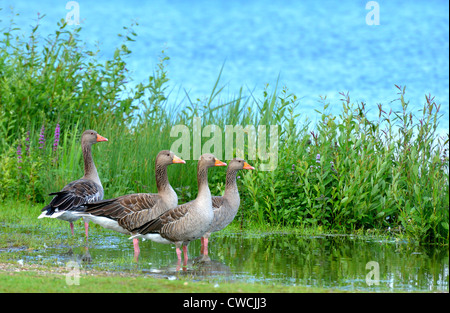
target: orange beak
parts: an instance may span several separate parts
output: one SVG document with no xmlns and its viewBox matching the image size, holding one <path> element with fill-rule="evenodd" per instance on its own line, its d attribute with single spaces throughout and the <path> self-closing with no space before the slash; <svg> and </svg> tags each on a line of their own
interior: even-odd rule
<svg viewBox="0 0 450 313">
<path fill-rule="evenodd" d="M 216 158 L 215 161 L 215 165 L 213 166 L 227 166 L 227 164 L 221 161 Z"/>
<path fill-rule="evenodd" d="M 108 141 L 108 139 L 98 134 L 97 135 L 97 142 L 106 141 Z"/>
<path fill-rule="evenodd" d="M 186 162 L 180 158 L 175 155 L 174 155 L 173 159 L 173 163 L 180 163 L 185 164 Z"/>
<path fill-rule="evenodd" d="M 244 166 L 243 169 L 254 170 L 255 168 L 247 163 L 248 162 L 244 162 Z"/>
</svg>

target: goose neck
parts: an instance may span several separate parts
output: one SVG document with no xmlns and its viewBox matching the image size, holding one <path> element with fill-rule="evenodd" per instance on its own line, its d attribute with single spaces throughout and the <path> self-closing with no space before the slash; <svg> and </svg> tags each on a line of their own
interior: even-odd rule
<svg viewBox="0 0 450 313">
<path fill-rule="evenodd" d="M 226 176 L 225 190 L 224 197 L 235 197 L 237 193 L 238 196 L 238 189 L 236 180 L 237 170 L 228 170 Z"/>
<path fill-rule="evenodd" d="M 171 188 L 170 183 L 169 185 L 167 170 L 167 166 L 157 164 L 155 167 L 155 175 L 157 188 L 158 192 L 163 192 Z"/>
<path fill-rule="evenodd" d="M 198 166 L 197 176 L 198 186 L 198 197 L 209 197 L 210 199 L 211 195 L 210 190 L 208 184 L 208 168 L 204 166 Z"/>
<path fill-rule="evenodd" d="M 84 163 L 84 178 L 90 179 L 95 181 L 100 184 L 100 183 L 96 167 L 95 166 L 92 155 L 92 145 L 88 143 L 84 143 L 82 144 L 82 148 Z"/>
</svg>

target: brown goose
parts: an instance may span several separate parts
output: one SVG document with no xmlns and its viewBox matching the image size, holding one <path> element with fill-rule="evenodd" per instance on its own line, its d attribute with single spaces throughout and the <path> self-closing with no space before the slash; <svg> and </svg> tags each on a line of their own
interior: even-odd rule
<svg viewBox="0 0 450 313">
<path fill-rule="evenodd" d="M 74 234 L 73 223 L 81 217 L 74 214 L 74 210 L 79 209 L 82 205 L 102 199 L 104 194 L 103 188 L 96 169 L 92 156 L 92 145 L 98 142 L 107 141 L 109 140 L 100 135 L 95 130 L 87 130 L 82 134 L 81 143 L 84 162 L 84 175 L 81 179 L 71 182 L 64 187 L 60 192 L 51 193 L 49 194 L 55 196 L 48 205 L 43 208 L 42 212 L 38 218 L 55 218 L 70 222 L 71 233 Z M 88 222 L 85 221 L 85 227 L 86 241 L 88 237 Z"/>
<path fill-rule="evenodd" d="M 201 238 L 201 255 L 208 256 L 208 240 L 211 233 L 222 230 L 232 222 L 236 215 L 240 204 L 240 199 L 236 179 L 237 172 L 242 169 L 254 170 L 254 168 L 242 159 L 236 158 L 230 161 L 227 170 L 224 196 L 212 196 L 212 203 L 214 215 L 213 220 L 208 230 Z"/>
<path fill-rule="evenodd" d="M 138 227 L 128 229 L 134 234 L 131 238 L 143 238 L 162 243 L 175 243 L 178 262 L 179 266 L 181 263 L 181 246 L 183 246 L 184 258 L 184 264 L 186 267 L 188 258 L 187 247 L 190 241 L 200 238 L 208 229 L 213 219 L 212 203 L 211 194 L 208 184 L 208 168 L 215 166 L 226 166 L 226 163 L 220 161 L 211 154 L 203 154 L 199 160 L 197 168 L 198 194 L 196 199 L 187 203 L 180 205 L 175 208 L 165 212 L 156 218 L 151 220 L 147 220 Z M 120 224 L 129 226 L 127 220 L 130 216 L 126 216 L 123 220 L 119 221 Z M 140 215 L 142 212 L 134 213 Z M 140 217 L 142 221 L 146 219 Z"/>
<path fill-rule="evenodd" d="M 91 221 L 105 228 L 129 235 L 131 234 L 128 229 L 130 227 L 135 228 L 140 226 L 140 222 L 133 213 L 144 211 L 142 215 L 148 220 L 150 220 L 157 217 L 166 211 L 177 206 L 178 202 L 177 194 L 175 192 L 169 182 L 167 172 L 167 166 L 174 163 L 185 163 L 185 161 L 176 156 L 174 153 L 168 150 L 164 150 L 158 153 L 155 162 L 155 170 L 156 182 L 158 193 L 154 194 L 148 193 L 141 193 L 125 195 L 112 199 L 86 204 L 86 206 L 80 209 L 79 215 L 84 217 L 86 220 Z M 136 261 L 140 252 L 137 237 L 133 241 Z M 129 215 L 131 216 L 127 220 L 127 228 L 120 224 L 119 220 Z"/>
</svg>

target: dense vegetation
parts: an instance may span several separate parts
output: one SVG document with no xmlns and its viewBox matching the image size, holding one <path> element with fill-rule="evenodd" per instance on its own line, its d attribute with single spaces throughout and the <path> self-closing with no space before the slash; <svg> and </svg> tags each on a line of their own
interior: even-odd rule
<svg viewBox="0 0 450 313">
<path fill-rule="evenodd" d="M 45 203 L 51 198 L 46 195 L 82 175 L 80 135 L 84 129 L 94 129 L 111 141 L 94 146 L 94 158 L 105 189 L 105 198 L 136 192 L 155 192 L 154 160 L 158 151 L 169 148 L 177 138 L 169 136 L 173 125 L 186 125 L 192 131 L 194 117 L 201 117 L 202 127 L 213 124 L 223 129 L 227 125 L 252 125 L 257 129 L 259 125 L 278 125 L 278 165 L 275 171 L 241 171 L 238 181 L 241 193 L 241 209 L 235 222 L 240 224 L 314 227 L 331 232 L 345 232 L 370 229 L 395 230 L 423 243 L 449 243 L 449 216 L 448 133 L 445 138 L 436 132 L 440 116 L 440 105 L 430 96 L 425 96 L 423 110 L 412 113 L 405 98 L 405 87 L 397 86 L 402 111 L 394 112 L 387 106 L 378 104 L 378 120 L 368 119 L 368 103 L 352 103 L 349 95 L 342 92 L 342 111 L 337 117 L 327 110 L 329 104 L 326 98 L 321 99 L 323 110 L 317 112 L 319 119 L 315 125 L 299 114 L 301 103 L 288 89 L 267 86 L 262 95 L 245 95 L 242 89 L 235 95 L 224 95 L 218 77 L 208 98 L 192 100 L 188 96 L 177 104 L 168 97 L 166 63 L 169 58 L 163 52 L 157 67 L 148 80 L 128 87 L 132 78 L 127 70 L 128 42 L 137 40 L 134 26 L 124 27 L 123 42 L 110 60 L 99 60 L 99 51 L 90 51 L 79 38 L 80 28 L 70 28 L 61 20 L 55 33 L 43 38 L 37 35 L 41 17 L 25 39 L 12 22 L 0 21 L 0 199 Z M 170 180 L 183 202 L 196 197 L 195 160 L 183 165 L 176 165 L 169 168 Z M 224 190 L 225 169 L 215 169 L 210 172 L 210 186 L 214 195 Z M 250 160 L 258 169 L 259 160 Z"/>
</svg>

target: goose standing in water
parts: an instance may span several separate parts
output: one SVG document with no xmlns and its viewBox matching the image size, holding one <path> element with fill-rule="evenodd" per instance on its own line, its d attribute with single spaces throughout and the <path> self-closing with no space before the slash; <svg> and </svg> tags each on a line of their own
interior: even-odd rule
<svg viewBox="0 0 450 313">
<path fill-rule="evenodd" d="M 87 204 L 81 209 L 79 215 L 84 217 L 86 220 L 91 221 L 105 228 L 110 229 L 124 234 L 131 235 L 129 228 L 135 228 L 140 226 L 142 222 L 142 217 L 146 220 L 154 219 L 166 211 L 176 207 L 178 203 L 178 197 L 169 182 L 167 172 L 167 167 L 172 164 L 177 163 L 185 163 L 185 161 L 176 156 L 174 153 L 168 150 L 163 150 L 158 153 L 155 162 L 155 170 L 156 182 L 158 193 L 154 194 L 150 193 L 138 193 L 121 196 L 113 199 L 105 200 Z M 138 238 L 133 239 L 135 258 L 136 262 L 140 253 Z M 130 216 L 127 220 L 127 224 L 125 228 L 119 221 L 130 214 Z M 132 214 L 143 211 L 140 215 Z"/>
<path fill-rule="evenodd" d="M 82 134 L 81 141 L 82 151 L 84 162 L 84 175 L 81 179 L 68 183 L 60 192 L 50 193 L 49 195 L 55 196 L 48 205 L 43 208 L 42 212 L 38 218 L 55 218 L 69 222 L 72 235 L 74 234 L 73 222 L 81 218 L 73 212 L 85 204 L 103 199 L 104 191 L 96 168 L 92 156 L 92 145 L 104 141 L 108 141 L 108 139 L 100 135 L 95 130 L 87 130 Z M 88 238 L 88 230 L 89 224 L 85 220 L 85 229 L 86 241 Z"/>
<path fill-rule="evenodd" d="M 237 172 L 242 169 L 253 170 L 254 168 L 242 159 L 236 158 L 229 162 L 226 175 L 225 191 L 223 196 L 212 196 L 212 203 L 214 215 L 214 218 L 208 230 L 201 238 L 201 254 L 205 257 L 203 260 L 207 259 L 208 253 L 208 240 L 211 233 L 222 230 L 232 222 L 236 215 L 240 204 L 240 199 L 236 179 Z"/>
<path fill-rule="evenodd" d="M 129 229 L 134 235 L 129 238 L 139 238 L 139 237 L 162 243 L 174 243 L 176 246 L 176 250 L 178 261 L 178 270 L 181 263 L 181 247 L 183 247 L 184 259 L 184 266 L 186 266 L 188 260 L 187 245 L 191 241 L 202 237 L 208 229 L 214 217 L 211 194 L 208 184 L 208 168 L 216 166 L 226 166 L 226 163 L 220 161 L 211 154 L 204 154 L 199 158 L 197 169 L 198 193 L 197 198 L 191 201 L 167 211 L 156 218 L 151 220 L 146 219 L 141 216 L 142 212 L 137 212 L 135 217 L 129 215 L 119 220 L 119 224 L 123 225 Z M 135 219 L 139 219 L 144 222 L 138 227 L 133 228 L 129 222 L 132 217 Z"/>
</svg>

